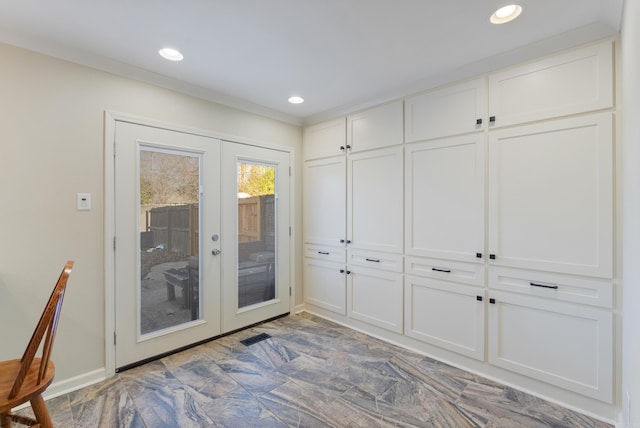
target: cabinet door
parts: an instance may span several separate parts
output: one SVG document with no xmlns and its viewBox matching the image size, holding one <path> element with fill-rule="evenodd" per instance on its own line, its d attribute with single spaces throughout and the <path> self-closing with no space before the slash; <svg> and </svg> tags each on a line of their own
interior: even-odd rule
<svg viewBox="0 0 640 428">
<path fill-rule="evenodd" d="M 343 246 L 346 235 L 346 156 L 338 156 L 311 161 L 306 161 L 304 165 L 304 177 L 303 208 L 305 220 L 304 225 L 304 239 L 306 243 L 334 246 Z"/>
<path fill-rule="evenodd" d="M 351 154 L 349 156 L 347 204 L 347 232 L 349 247 L 400 254 L 403 250 L 403 146 L 388 148 Z"/>
<path fill-rule="evenodd" d="M 347 278 L 348 286 L 348 316 L 352 318 L 398 333 L 402 334 L 403 330 L 403 282 L 402 274 L 358 267 L 349 267 Z"/>
<path fill-rule="evenodd" d="M 407 275 L 405 279 L 405 335 L 436 346 L 480 360 L 484 360 L 484 319 L 485 313 L 484 292 L 482 288 L 450 282 L 412 276 Z"/>
<path fill-rule="evenodd" d="M 401 101 L 397 101 L 379 106 L 347 117 L 347 147 L 353 152 L 403 144 L 403 105 Z"/>
<path fill-rule="evenodd" d="M 340 264 L 317 259 L 305 258 L 303 267 L 305 303 L 310 304 L 342 315 L 346 315 L 346 291 L 345 266 Z"/>
<path fill-rule="evenodd" d="M 491 132 L 489 138 L 489 248 L 491 263 L 498 265 L 608 278 L 612 277 L 612 250 L 613 234 L 612 115 L 608 112 L 581 117 L 547 122 Z"/>
<path fill-rule="evenodd" d="M 494 126 L 503 126 L 613 107 L 613 62 L 611 41 L 570 51 L 566 53 L 553 56 L 502 71 L 489 76 L 489 114 L 495 118 Z"/>
<path fill-rule="evenodd" d="M 587 396 L 612 403 L 613 367 L 613 326 L 612 315 L 610 311 L 544 299 L 492 291 L 490 297 L 494 303 L 489 304 L 489 363 Z"/>
<path fill-rule="evenodd" d="M 463 261 L 482 262 L 482 254 L 484 250 L 484 235 L 485 151 L 484 134 L 475 134 L 423 143 L 407 145 L 405 149 L 405 199 L 406 205 L 405 220 L 405 254 Z"/>
<path fill-rule="evenodd" d="M 405 142 L 412 142 L 455 135 L 485 129 L 486 117 L 486 94 L 484 77 L 474 80 L 439 89 L 405 99 Z"/>
<path fill-rule="evenodd" d="M 304 128 L 303 136 L 304 160 L 314 159 L 338 155 L 346 152 L 346 122 L 344 117 Z"/>
</svg>

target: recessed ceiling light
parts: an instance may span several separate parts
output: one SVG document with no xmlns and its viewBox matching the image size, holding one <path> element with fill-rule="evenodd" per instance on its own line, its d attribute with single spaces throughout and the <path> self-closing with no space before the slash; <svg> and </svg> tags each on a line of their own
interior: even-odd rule
<svg viewBox="0 0 640 428">
<path fill-rule="evenodd" d="M 169 48 L 163 48 L 159 50 L 159 54 L 164 58 L 171 61 L 179 61 L 183 60 L 184 57 L 183 57 L 182 53 L 175 49 Z"/>
<path fill-rule="evenodd" d="M 515 19 L 521 14 L 522 10 L 522 6 L 517 4 L 511 4 L 502 7 L 495 11 L 490 18 L 491 23 L 496 24 L 501 24 L 509 22 Z"/>
<path fill-rule="evenodd" d="M 292 104 L 300 104 L 304 102 L 304 100 L 302 97 L 298 96 L 292 96 L 288 98 L 288 102 Z"/>
</svg>

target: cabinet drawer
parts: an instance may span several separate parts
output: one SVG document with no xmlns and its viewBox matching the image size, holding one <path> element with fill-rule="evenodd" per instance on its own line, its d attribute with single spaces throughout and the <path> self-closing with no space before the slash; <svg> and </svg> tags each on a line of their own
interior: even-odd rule
<svg viewBox="0 0 640 428">
<path fill-rule="evenodd" d="M 608 310 L 498 291 L 489 291 L 489 362 L 493 365 L 606 402 L 611 403 L 613 396 L 613 313 Z"/>
<path fill-rule="evenodd" d="M 402 272 L 403 256 L 398 254 L 394 254 L 363 250 L 353 249 L 349 249 L 347 253 L 347 264 L 350 265 L 360 266 L 396 272 Z"/>
<path fill-rule="evenodd" d="M 309 244 L 304 246 L 304 256 L 310 258 L 320 259 L 345 264 L 346 261 L 345 248 L 325 247 L 327 246 L 309 245 Z"/>
<path fill-rule="evenodd" d="M 306 127 L 303 132 L 303 155 L 305 160 L 314 159 L 337 155 L 346 152 L 346 118 L 341 118 Z"/>
<path fill-rule="evenodd" d="M 427 277 L 473 285 L 484 286 L 484 266 L 480 263 L 469 263 L 439 259 L 405 256 L 405 273 Z"/>
<path fill-rule="evenodd" d="M 611 282 L 592 279 L 579 278 L 541 272 L 495 267 L 489 267 L 489 285 L 490 289 L 500 290 L 570 302 L 612 308 L 613 302 L 613 286 Z"/>
<path fill-rule="evenodd" d="M 545 119 L 613 107 L 613 65 L 612 42 L 606 42 L 596 45 L 572 50 L 566 53 L 552 56 L 499 72 L 489 76 L 489 113 L 496 127 Z"/>
</svg>

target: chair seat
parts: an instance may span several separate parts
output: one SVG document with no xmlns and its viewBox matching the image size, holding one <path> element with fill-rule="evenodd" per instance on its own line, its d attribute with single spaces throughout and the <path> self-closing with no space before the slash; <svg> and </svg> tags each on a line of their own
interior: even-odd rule
<svg viewBox="0 0 640 428">
<path fill-rule="evenodd" d="M 15 380 L 16 373 L 19 371 L 21 362 L 19 359 L 4 361 L 0 361 L 0 414 L 4 414 L 10 412 L 12 408 L 31 400 L 31 398 L 35 397 L 43 393 L 53 380 L 55 372 L 55 365 L 50 360 L 42 380 L 38 386 L 37 381 L 41 358 L 34 358 L 33 362 L 28 372 L 21 389 L 16 396 L 10 400 L 8 396 Z"/>
</svg>

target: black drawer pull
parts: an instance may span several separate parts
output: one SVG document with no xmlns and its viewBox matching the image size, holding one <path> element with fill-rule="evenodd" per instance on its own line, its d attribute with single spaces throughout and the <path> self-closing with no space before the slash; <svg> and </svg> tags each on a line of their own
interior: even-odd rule
<svg viewBox="0 0 640 428">
<path fill-rule="evenodd" d="M 476 300 L 479 301 L 483 301 L 483 297 L 481 296 L 476 296 Z"/>
<path fill-rule="evenodd" d="M 482 118 L 480 118 L 476 120 L 476 125 L 481 125 L 483 121 Z"/>
<path fill-rule="evenodd" d="M 490 304 L 496 304 L 496 300 L 494 298 L 490 298 L 489 300 Z"/>
<path fill-rule="evenodd" d="M 345 148 L 344 146 L 340 146 L 339 148 L 342 152 L 343 150 L 344 152 Z"/>
<path fill-rule="evenodd" d="M 452 271 L 444 269 L 432 268 L 432 271 L 448 273 L 452 273 L 450 272 Z"/>
<path fill-rule="evenodd" d="M 345 273 L 345 270 L 344 269 L 340 269 L 340 273 Z"/>
<path fill-rule="evenodd" d="M 551 289 L 557 289 L 560 288 L 556 285 L 549 285 L 539 284 L 532 282 L 530 282 L 530 285 L 536 287 L 546 288 Z"/>
<path fill-rule="evenodd" d="M 494 116 L 490 116 L 489 120 L 491 123 L 495 123 L 496 119 L 496 117 Z"/>
<path fill-rule="evenodd" d="M 324 255 L 328 255 L 330 254 L 329 252 L 319 251 L 318 250 L 318 254 Z"/>
<path fill-rule="evenodd" d="M 380 261 L 381 260 L 377 259 L 366 258 L 365 260 L 369 262 L 381 263 L 380 262 Z"/>
</svg>

